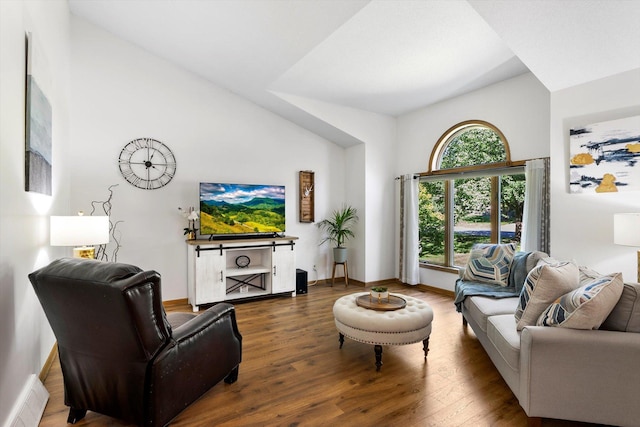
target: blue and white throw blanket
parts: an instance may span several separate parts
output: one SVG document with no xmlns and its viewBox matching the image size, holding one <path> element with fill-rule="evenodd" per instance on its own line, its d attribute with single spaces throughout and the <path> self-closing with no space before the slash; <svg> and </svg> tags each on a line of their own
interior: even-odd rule
<svg viewBox="0 0 640 427">
<path fill-rule="evenodd" d="M 457 312 L 462 312 L 462 305 L 466 297 L 479 295 L 488 297 L 499 298 L 518 297 L 520 293 L 528 272 L 526 266 L 527 258 L 531 252 L 517 252 L 514 257 L 511 264 L 508 282 L 508 287 L 493 284 L 457 279 L 455 286 L 455 298 L 454 302 Z"/>
</svg>

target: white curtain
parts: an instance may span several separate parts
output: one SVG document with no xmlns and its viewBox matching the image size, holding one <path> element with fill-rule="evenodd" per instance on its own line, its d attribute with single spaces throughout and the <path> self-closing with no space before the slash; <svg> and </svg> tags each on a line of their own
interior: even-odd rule
<svg viewBox="0 0 640 427">
<path fill-rule="evenodd" d="M 534 159 L 526 162 L 525 167 L 525 175 L 526 179 L 521 248 L 524 251 L 541 251 L 549 253 L 549 159 Z"/>
<path fill-rule="evenodd" d="M 400 279 L 403 283 L 416 286 L 419 282 L 419 254 L 418 231 L 418 181 L 411 173 L 400 177 L 400 263 L 399 267 Z"/>
</svg>

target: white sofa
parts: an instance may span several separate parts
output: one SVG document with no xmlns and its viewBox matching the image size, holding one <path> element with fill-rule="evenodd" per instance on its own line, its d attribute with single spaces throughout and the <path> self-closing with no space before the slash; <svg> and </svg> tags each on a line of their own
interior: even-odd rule
<svg viewBox="0 0 640 427">
<path fill-rule="evenodd" d="M 519 302 L 518 296 L 489 296 L 477 295 L 457 296 L 458 308 L 462 313 L 464 326 L 469 325 L 529 418 L 530 425 L 540 425 L 542 418 L 561 419 L 620 426 L 640 426 L 640 284 L 625 283 L 622 295 L 611 313 L 599 330 L 584 330 L 542 326 L 527 326 L 518 332 L 514 314 Z M 542 254 L 533 252 L 526 264 L 527 272 L 533 267 Z M 456 285 L 456 291 L 464 282 L 462 273 Z"/>
</svg>

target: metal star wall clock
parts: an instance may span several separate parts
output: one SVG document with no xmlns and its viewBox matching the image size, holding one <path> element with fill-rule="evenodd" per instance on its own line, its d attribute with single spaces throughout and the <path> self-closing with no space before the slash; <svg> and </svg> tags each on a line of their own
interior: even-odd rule
<svg viewBox="0 0 640 427">
<path fill-rule="evenodd" d="M 161 142 L 151 138 L 138 138 L 130 142 L 124 146 L 120 153 L 119 160 L 119 168 L 125 180 L 136 187 L 147 190 L 157 189 L 166 186 L 173 178 L 176 171 L 176 159 L 172 152 L 166 145 Z"/>
</svg>

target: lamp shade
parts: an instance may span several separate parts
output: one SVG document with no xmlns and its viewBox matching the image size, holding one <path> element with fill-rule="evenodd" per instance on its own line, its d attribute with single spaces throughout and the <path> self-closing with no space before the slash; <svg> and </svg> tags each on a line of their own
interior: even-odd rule
<svg viewBox="0 0 640 427">
<path fill-rule="evenodd" d="M 79 246 L 96 245 L 109 243 L 109 216 L 50 216 L 50 244 L 53 246 Z"/>
<path fill-rule="evenodd" d="M 640 247 L 640 213 L 622 213 L 618 214 L 614 214 L 614 243 L 616 244 L 628 246 L 635 246 Z"/>
</svg>

